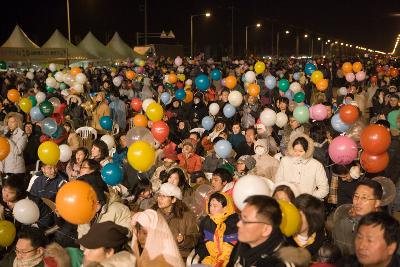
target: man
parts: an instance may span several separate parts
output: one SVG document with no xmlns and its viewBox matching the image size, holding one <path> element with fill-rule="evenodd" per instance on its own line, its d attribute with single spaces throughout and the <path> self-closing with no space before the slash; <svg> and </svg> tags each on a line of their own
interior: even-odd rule
<svg viewBox="0 0 400 267">
<path fill-rule="evenodd" d="M 214 192 L 224 192 L 232 196 L 233 189 L 234 185 L 233 178 L 232 174 L 226 169 L 221 167 L 222 168 L 217 168 L 214 172 L 211 179 L 211 185 L 212 187 Z"/>
<path fill-rule="evenodd" d="M 352 206 L 346 215 L 336 221 L 332 233 L 335 244 L 341 249 L 342 253 L 350 255 L 354 254 L 354 244 L 355 230 L 361 217 L 373 212 L 379 211 L 379 209 L 383 192 L 382 186 L 376 181 L 369 179 L 364 179 L 359 182 L 353 195 Z"/>
<path fill-rule="evenodd" d="M 236 155 L 236 159 L 240 158 L 240 156 L 245 155 L 253 155 L 255 154 L 254 149 L 254 144 L 256 140 L 256 129 L 253 127 L 249 127 L 251 128 L 246 129 L 245 134 L 245 142 L 240 143 L 237 148 L 235 152 L 237 153 Z"/>
<path fill-rule="evenodd" d="M 109 221 L 98 223 L 93 224 L 88 233 L 83 236 L 76 242 L 83 247 L 84 260 L 84 266 L 91 262 L 100 262 L 105 259 L 109 258 L 118 252 L 123 251 L 128 241 L 129 230 L 128 229 L 113 222 Z"/>
<path fill-rule="evenodd" d="M 41 230 L 37 228 L 33 227 L 26 227 L 25 229 L 19 232 L 17 242 L 13 251 L 6 255 L 0 263 L 0 266 L 5 267 L 17 267 L 21 266 L 26 267 L 44 267 L 43 257 L 46 244 L 46 238 Z"/>
<path fill-rule="evenodd" d="M 114 122 L 119 125 L 120 131 L 121 132 L 125 132 L 127 122 L 126 117 L 126 108 L 125 104 L 120 98 L 120 94 L 118 90 L 114 90 L 110 98 L 111 98 L 111 102 L 109 105 L 110 111 L 110 115 Z"/>
</svg>

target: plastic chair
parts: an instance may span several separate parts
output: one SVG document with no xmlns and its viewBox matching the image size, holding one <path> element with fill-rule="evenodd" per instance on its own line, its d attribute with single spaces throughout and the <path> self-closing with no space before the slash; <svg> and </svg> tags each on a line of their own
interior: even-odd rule
<svg viewBox="0 0 400 267">
<path fill-rule="evenodd" d="M 119 125 L 114 123 L 112 127 L 112 134 L 113 136 L 118 135 L 120 130 Z"/>
<path fill-rule="evenodd" d="M 192 266 L 194 264 L 198 264 L 200 260 L 200 258 L 198 254 L 197 255 L 194 248 L 188 256 L 186 262 L 186 266 Z"/>
<path fill-rule="evenodd" d="M 85 126 L 77 129 L 76 128 L 76 132 L 80 137 L 82 141 L 82 146 L 86 147 L 86 148 L 90 149 L 91 147 L 92 142 L 97 139 L 97 132 L 94 128 L 86 126 Z"/>
</svg>

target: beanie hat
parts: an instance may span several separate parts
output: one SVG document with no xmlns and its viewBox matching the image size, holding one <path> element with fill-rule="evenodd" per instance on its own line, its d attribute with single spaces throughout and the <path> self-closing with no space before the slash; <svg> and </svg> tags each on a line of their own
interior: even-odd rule
<svg viewBox="0 0 400 267">
<path fill-rule="evenodd" d="M 241 162 L 245 164 L 245 165 L 248 170 L 252 170 L 255 166 L 256 165 L 256 161 L 252 156 L 248 155 L 244 155 L 240 157 L 237 161 L 237 162 Z"/>
</svg>

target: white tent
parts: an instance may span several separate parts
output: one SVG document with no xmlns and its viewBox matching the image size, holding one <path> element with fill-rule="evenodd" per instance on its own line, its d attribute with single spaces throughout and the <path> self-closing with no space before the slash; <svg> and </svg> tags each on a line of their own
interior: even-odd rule
<svg viewBox="0 0 400 267">
<path fill-rule="evenodd" d="M 78 45 L 78 47 L 96 57 L 103 59 L 115 59 L 122 58 L 122 56 L 115 52 L 109 49 L 105 46 L 104 46 L 90 31 Z"/>
<path fill-rule="evenodd" d="M 34 42 L 30 40 L 20 27 L 17 24 L 10 36 L 7 40 L 1 47 L 8 48 L 40 48 Z"/>
<path fill-rule="evenodd" d="M 56 29 L 49 39 L 42 45 L 42 48 L 60 48 L 67 49 L 67 54 L 68 58 L 74 60 L 78 60 L 89 59 L 94 58 L 94 56 L 81 49 L 77 47 L 71 43 L 62 35 L 58 29 Z"/>
<path fill-rule="evenodd" d="M 133 59 L 134 58 L 139 57 L 141 56 L 133 52 L 133 48 L 132 48 L 122 40 L 122 39 L 118 33 L 116 31 L 112 38 L 107 45 L 108 48 L 121 55 L 125 58 L 129 58 Z"/>
</svg>

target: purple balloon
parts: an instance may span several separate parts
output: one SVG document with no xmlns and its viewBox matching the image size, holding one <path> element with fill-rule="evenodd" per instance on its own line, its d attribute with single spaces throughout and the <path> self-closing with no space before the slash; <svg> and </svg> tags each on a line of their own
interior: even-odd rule
<svg viewBox="0 0 400 267">
<path fill-rule="evenodd" d="M 357 144 L 356 144 L 354 140 L 347 136 L 339 136 L 335 138 L 329 146 L 329 155 L 333 162 L 337 164 L 348 164 L 350 163 L 357 158 L 358 152 Z"/>
<path fill-rule="evenodd" d="M 225 87 L 226 85 L 225 79 L 224 77 L 221 81 L 221 85 Z"/>
<path fill-rule="evenodd" d="M 319 121 L 325 120 L 328 115 L 327 108 L 322 104 L 318 104 L 310 107 L 310 115 L 311 119 Z"/>
</svg>

